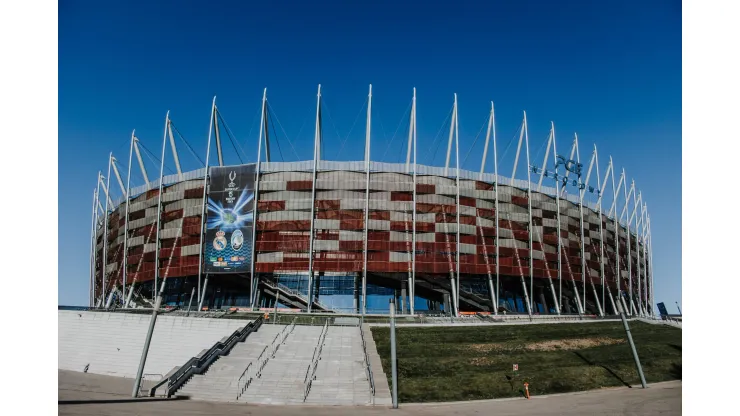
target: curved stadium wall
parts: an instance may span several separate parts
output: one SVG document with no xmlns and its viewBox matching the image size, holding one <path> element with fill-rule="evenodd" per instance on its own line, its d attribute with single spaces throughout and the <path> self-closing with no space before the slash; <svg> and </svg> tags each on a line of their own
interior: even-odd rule
<svg viewBox="0 0 740 416">
<path fill-rule="evenodd" d="M 402 164 L 371 162 L 369 185 L 364 162 L 319 161 L 314 191 L 313 161 L 298 162 L 261 162 L 254 251 L 255 295 L 249 274 L 236 276 L 212 275 L 205 289 L 205 276 L 199 276 L 205 169 L 164 177 L 160 204 L 159 180 L 132 190 L 128 205 L 127 292 L 134 282 L 137 296 L 153 299 L 158 208 L 161 204 L 159 264 L 159 279 L 167 278 L 165 304 L 186 306 L 193 287 L 205 291 L 204 306 L 211 308 L 245 307 L 255 298 L 256 306 L 273 307 L 280 291 L 279 306 L 306 309 L 309 296 L 314 310 L 357 312 L 362 308 L 363 272 L 367 237 L 366 312 L 386 311 L 389 296 L 399 297 L 399 308 L 421 312 L 491 312 L 498 292 L 498 310 L 526 313 L 529 300 L 534 313 L 556 313 L 556 304 L 562 304 L 562 313 L 611 314 L 613 295 L 629 292 L 630 272 L 634 299 L 649 308 L 650 254 L 632 231 L 628 248 L 626 226 L 599 212 L 598 205 L 583 203 L 582 212 L 577 194 L 561 194 L 558 220 L 555 188 L 532 186 L 530 225 L 527 181 L 460 170 L 459 184 L 453 168 L 447 176 L 443 168 L 417 165 L 415 175 Z M 107 246 L 103 247 L 104 226 L 97 229 L 94 292 L 90 299 L 100 299 L 103 286 L 103 250 L 106 254 L 105 283 L 107 297 L 111 290 L 122 297 L 126 202 L 116 200 L 108 221 Z M 619 247 L 619 280 L 617 276 L 617 240 Z M 558 257 L 558 229 L 562 246 Z M 603 271 L 600 263 L 603 237 Z"/>
</svg>

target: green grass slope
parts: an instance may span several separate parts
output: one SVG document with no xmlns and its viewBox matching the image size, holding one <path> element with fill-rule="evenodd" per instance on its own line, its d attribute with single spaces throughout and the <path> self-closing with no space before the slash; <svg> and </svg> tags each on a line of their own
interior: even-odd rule
<svg viewBox="0 0 740 416">
<path fill-rule="evenodd" d="M 523 381 L 529 382 L 530 395 L 569 392 L 628 385 L 639 387 L 639 379 L 621 321 L 580 324 L 557 324 L 462 327 L 396 328 L 399 384 L 399 402 L 458 401 L 522 396 Z M 631 322 L 630 327 L 648 384 L 681 378 L 681 330 L 666 326 L 652 325 L 640 322 Z M 373 327 L 372 332 L 390 386 L 391 376 L 389 328 Z M 512 372 L 512 364 L 519 364 L 519 372 Z"/>
</svg>

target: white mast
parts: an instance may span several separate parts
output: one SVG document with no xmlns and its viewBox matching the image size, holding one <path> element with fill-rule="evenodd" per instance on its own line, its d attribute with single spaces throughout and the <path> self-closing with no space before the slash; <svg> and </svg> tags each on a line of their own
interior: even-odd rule
<svg viewBox="0 0 740 416">
<path fill-rule="evenodd" d="M 371 116 L 372 94 L 372 84 L 369 85 L 368 102 L 366 124 L 365 147 L 365 158 L 366 188 L 364 214 L 364 247 L 362 279 L 362 314 L 366 314 L 367 298 L 367 275 L 368 253 L 368 238 L 369 206 L 370 167 L 371 135 Z"/>
<path fill-rule="evenodd" d="M 314 272 L 313 267 L 314 257 L 313 253 L 314 237 L 315 211 L 316 182 L 317 178 L 318 163 L 320 156 L 321 134 L 322 133 L 321 120 L 321 86 L 320 83 L 318 87 L 314 145 L 314 153 L 313 164 L 312 183 L 311 216 L 309 246 L 309 265 L 307 303 L 307 312 L 311 312 L 313 300 L 313 296 L 312 292 L 313 286 L 313 276 Z M 363 312 L 366 306 L 365 298 L 363 300 Z"/>
<path fill-rule="evenodd" d="M 179 180 L 182 180 L 182 173 L 178 154 L 172 130 L 172 123 L 170 119 L 167 126 L 168 134 L 175 164 L 178 177 Z"/>
<path fill-rule="evenodd" d="M 200 240 L 199 247 L 203 247 L 204 229 L 205 218 L 207 214 L 207 197 L 206 199 L 208 184 L 209 170 L 210 147 L 214 121 L 215 117 L 215 109 L 216 95 L 213 98 L 209 124 L 209 130 L 207 144 L 207 150 L 204 170 L 203 191 L 200 232 Z M 201 292 L 201 279 L 203 267 L 203 249 L 199 249 L 198 290 L 198 311 L 201 311 L 205 296 L 206 282 L 204 284 Z M 252 258 L 252 262 L 254 262 L 254 255 Z M 254 251 L 254 242 L 252 245 Z"/>
<path fill-rule="evenodd" d="M 409 303 L 411 316 L 415 314 L 415 298 L 416 248 L 416 227 L 417 211 L 416 206 L 417 198 L 416 185 L 417 181 L 416 177 L 417 173 L 417 145 L 416 141 L 417 137 L 416 126 L 416 88 L 414 88 L 413 92 L 410 130 L 413 130 L 413 180 L 413 187 L 412 234 L 412 281 L 410 287 Z"/>
<path fill-rule="evenodd" d="M 102 257 L 103 265 L 102 270 L 103 274 L 102 279 L 102 286 L 101 305 L 105 300 L 105 296 L 107 288 L 106 284 L 107 264 L 107 249 L 108 231 L 109 209 L 109 202 L 112 207 L 112 203 L 109 192 L 110 186 L 110 174 L 113 157 L 111 152 L 109 155 L 108 172 L 106 178 L 107 184 L 104 188 L 106 195 L 106 201 L 104 213 L 104 222 L 103 245 L 103 259 Z"/>
<path fill-rule="evenodd" d="M 160 232 L 160 226 L 162 206 L 163 179 L 165 151 L 166 147 L 167 133 L 167 128 L 169 124 L 169 110 L 166 115 L 163 142 L 162 148 L 159 184 L 158 201 L 156 225 L 155 248 L 155 264 L 154 285 L 152 295 L 156 297 L 157 296 L 156 292 L 158 285 L 159 276 L 160 238 L 159 240 Z M 164 291 L 164 285 L 162 285 L 161 291 Z"/>
<path fill-rule="evenodd" d="M 146 169 L 142 158 L 138 144 L 138 138 L 134 137 L 134 149 L 145 184 L 146 190 L 150 190 L 150 184 Z"/>
<path fill-rule="evenodd" d="M 125 194 L 125 206 L 124 217 L 125 215 L 124 231 L 122 271 L 122 296 L 125 296 L 127 279 L 128 255 L 128 231 L 129 214 L 130 192 L 130 187 L 131 169 L 133 153 L 133 149 L 135 140 L 135 130 L 133 130 L 131 136 L 131 140 L 128 165 L 127 174 L 127 178 Z M 124 309 L 128 304 L 124 304 Z"/>
</svg>

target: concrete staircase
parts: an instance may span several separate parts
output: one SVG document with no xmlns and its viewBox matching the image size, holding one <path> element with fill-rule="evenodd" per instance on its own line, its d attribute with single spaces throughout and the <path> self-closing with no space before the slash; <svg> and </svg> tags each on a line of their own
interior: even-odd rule
<svg viewBox="0 0 740 416">
<path fill-rule="evenodd" d="M 365 365 L 362 343 L 359 328 L 355 326 L 336 327 L 329 327 L 316 373 L 306 400 L 306 404 L 325 405 L 373 405 L 373 399 Z"/>
<path fill-rule="evenodd" d="M 300 404 L 304 402 L 305 381 L 307 372 L 313 362 L 313 358 L 323 327 L 319 326 L 295 326 L 292 332 L 286 339 L 285 343 L 280 347 L 275 356 L 268 361 L 264 368 L 260 377 L 253 379 L 250 385 L 240 397 L 239 402 L 270 404 Z"/>
<path fill-rule="evenodd" d="M 176 395 L 198 400 L 269 404 L 353 405 L 374 405 L 367 372 L 360 330 L 358 326 L 292 326 L 263 324 L 258 331 L 249 335 L 244 343 L 237 344 L 230 353 L 212 364 L 205 374 L 193 376 Z"/>
<path fill-rule="evenodd" d="M 237 343 L 228 355 L 222 357 L 213 363 L 205 373 L 200 375 L 194 375 L 176 394 L 180 396 L 187 396 L 195 400 L 220 401 L 235 401 L 239 392 L 238 382 L 249 365 L 253 366 L 250 370 L 258 365 L 258 359 L 272 353 L 270 347 L 277 336 L 286 329 L 286 325 L 275 325 L 263 324 L 257 331 L 250 334 L 243 343 Z"/>
</svg>

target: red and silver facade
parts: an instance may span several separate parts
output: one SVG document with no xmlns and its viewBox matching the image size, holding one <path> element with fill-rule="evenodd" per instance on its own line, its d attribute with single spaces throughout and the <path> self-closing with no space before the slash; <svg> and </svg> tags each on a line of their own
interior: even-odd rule
<svg viewBox="0 0 740 416">
<path fill-rule="evenodd" d="M 466 312 L 499 312 L 501 308 L 528 313 L 615 315 L 618 294 L 632 315 L 653 315 L 653 280 L 650 217 L 640 191 L 611 162 L 601 168 L 595 145 L 578 176 L 571 167 L 582 160 L 576 136 L 559 164 L 554 124 L 550 130 L 543 162 L 531 160 L 526 113 L 521 124 L 511 176 L 500 173 L 494 111 L 492 103 L 480 171 L 460 170 L 456 95 L 453 103 L 445 167 L 417 164 L 416 91 L 412 97 L 406 163 L 387 163 L 371 160 L 372 88 L 368 98 L 364 161 L 332 161 L 321 159 L 322 124 L 320 87 L 317 102 L 313 160 L 278 162 L 271 160 L 264 95 L 258 152 L 252 271 L 241 278 L 251 306 L 270 305 L 270 300 L 310 311 L 331 310 L 317 297 L 321 279 L 330 276 L 352 276 L 355 295 L 353 313 L 368 313 L 368 285 L 391 288 L 403 294 L 410 314 L 432 309 L 414 304 L 420 299 L 445 304 L 445 310 L 454 314 Z M 149 180 L 136 137 L 132 134 L 126 184 L 122 180 L 115 157 L 111 154 L 106 177 L 99 173 L 93 200 L 90 306 L 127 306 L 132 293 L 142 287 L 148 296 L 167 279 L 177 278 L 189 282 L 200 306 L 221 275 L 203 275 L 204 202 L 208 191 L 207 167 L 182 173 L 168 113 L 162 145 L 162 164 L 168 148 L 175 161 L 176 173 Z M 223 164 L 218 114 L 214 99 L 206 160 L 214 137 L 219 166 Z M 306 276 L 308 289 L 300 292 L 281 284 L 280 276 Z M 147 183 L 131 188 L 130 173 L 137 165 Z M 121 198 L 113 199 L 111 187 L 119 187 Z"/>
</svg>

